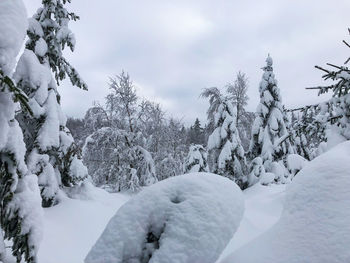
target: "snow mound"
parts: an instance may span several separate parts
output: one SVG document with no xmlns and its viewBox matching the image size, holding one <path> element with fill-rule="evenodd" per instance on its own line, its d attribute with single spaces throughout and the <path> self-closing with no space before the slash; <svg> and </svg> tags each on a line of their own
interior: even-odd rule
<svg viewBox="0 0 350 263">
<path fill-rule="evenodd" d="M 307 163 L 308 161 L 304 158 L 301 156 L 297 154 L 291 154 L 287 156 L 287 166 L 289 171 L 293 176 L 297 174 Z"/>
<path fill-rule="evenodd" d="M 7 74 L 9 74 L 13 68 L 15 63 L 15 59 L 20 49 L 25 37 L 27 26 L 27 16 L 25 8 L 23 2 L 20 0 L 1 0 L 0 3 L 0 68 Z"/>
<path fill-rule="evenodd" d="M 195 262 L 208 263 L 215 262 L 237 229 L 243 216 L 244 204 L 242 192 L 237 185 L 228 179 L 221 176 L 207 173 L 192 173 L 167 179 L 156 184 L 146 188 L 124 205 L 110 221 L 105 230 L 86 258 L 84 263 L 94 263 L 143 262 L 191 263 Z"/>
<path fill-rule="evenodd" d="M 231 263 L 235 262 L 246 263 L 273 263 L 313 263 L 326 262 L 339 263 L 350 262 L 350 252 L 349 248 L 350 240 L 350 173 L 350 141 L 340 144 L 308 163 L 296 176 L 287 189 L 284 209 L 278 223 L 262 235 L 225 259 L 222 263 Z"/>
<path fill-rule="evenodd" d="M 259 182 L 263 185 L 268 185 L 274 182 L 275 176 L 275 174 L 273 173 L 265 173 L 261 175 Z"/>
</svg>

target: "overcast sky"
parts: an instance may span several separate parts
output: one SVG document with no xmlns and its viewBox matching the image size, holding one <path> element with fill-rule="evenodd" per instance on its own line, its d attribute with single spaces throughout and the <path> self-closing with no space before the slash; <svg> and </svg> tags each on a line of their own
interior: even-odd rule
<svg viewBox="0 0 350 263">
<path fill-rule="evenodd" d="M 72 0 L 72 4 L 67 5 L 68 9 L 77 13 L 82 19 L 77 22 L 71 22 L 70 26 L 76 36 L 77 42 L 76 50 L 73 54 L 67 53 L 67 57 L 80 73 L 89 86 L 89 92 L 82 91 L 66 82 L 60 89 L 63 109 L 68 116 L 82 117 L 95 100 L 102 103 L 108 91 L 108 77 L 120 73 L 122 69 L 129 72 L 141 96 L 161 103 L 168 115 L 181 118 L 187 123 L 192 123 L 197 116 L 204 121 L 208 103 L 198 97 L 204 87 L 223 87 L 234 80 L 236 72 L 240 70 L 246 73 L 249 79 L 249 100 L 248 110 L 254 111 L 259 101 L 258 88 L 267 54 L 270 53 L 274 61 L 274 71 L 280 87 L 283 101 L 287 108 L 318 102 L 324 98 L 318 98 L 316 92 L 303 90 L 304 88 L 322 83 L 321 72 L 315 69 L 313 65 L 323 65 L 327 62 L 343 63 L 350 51 L 340 42 L 344 39 L 349 39 L 346 28 L 350 26 L 350 0 L 344 0 L 214 0 L 178 0 L 174 1 L 166 0 Z M 40 5 L 42 0 L 24 0 L 30 17 Z"/>
</svg>

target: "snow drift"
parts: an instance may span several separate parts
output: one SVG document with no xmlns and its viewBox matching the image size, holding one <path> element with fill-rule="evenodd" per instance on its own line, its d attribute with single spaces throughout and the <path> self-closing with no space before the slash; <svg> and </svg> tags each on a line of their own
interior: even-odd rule
<svg viewBox="0 0 350 263">
<path fill-rule="evenodd" d="M 184 263 L 210 263 L 216 260 L 237 229 L 242 218 L 244 207 L 242 192 L 236 184 L 226 178 L 217 175 L 206 173 L 192 173 L 167 179 L 145 189 L 124 205 L 110 221 L 105 230 L 86 258 L 85 263 L 151 262 Z"/>
<path fill-rule="evenodd" d="M 279 222 L 268 231 L 227 258 L 221 263 L 257 263 L 301 263 L 305 262 L 310 263 L 328 262 L 337 263 L 350 262 L 350 252 L 349 248 L 350 240 L 350 168 L 350 141 L 341 144 L 310 162 L 298 173 L 287 190 L 284 208 Z"/>
</svg>

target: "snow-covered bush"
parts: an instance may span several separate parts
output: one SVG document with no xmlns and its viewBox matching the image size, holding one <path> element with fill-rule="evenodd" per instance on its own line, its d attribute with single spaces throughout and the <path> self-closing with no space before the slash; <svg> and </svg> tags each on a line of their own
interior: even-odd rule
<svg viewBox="0 0 350 263">
<path fill-rule="evenodd" d="M 95 132 L 87 138 L 83 150 L 83 159 L 88 168 L 91 177 L 96 186 L 109 185 L 114 186 L 117 191 L 124 190 L 135 190 L 142 186 L 146 186 L 155 183 L 157 180 L 155 173 L 155 166 L 151 154 L 141 146 L 132 144 L 134 140 L 132 134 L 123 130 L 116 129 L 108 127 L 104 127 Z"/>
<path fill-rule="evenodd" d="M 208 263 L 215 262 L 224 248 L 235 232 L 242 218 L 244 207 L 243 196 L 236 184 L 224 177 L 212 174 L 202 173 L 192 173 L 171 178 L 162 181 L 145 189 L 125 204 L 110 221 L 100 238 L 91 250 L 85 259 L 85 263 L 101 263 L 144 262 L 191 263 L 195 262 Z"/>
<path fill-rule="evenodd" d="M 251 186 L 258 182 L 263 175 L 264 177 L 265 172 L 265 168 L 264 168 L 262 159 L 259 157 L 257 157 L 251 162 L 250 167 L 250 172 L 248 176 L 249 187 L 250 186 Z"/>
<path fill-rule="evenodd" d="M 207 153 L 205 148 L 201 145 L 191 145 L 189 149 L 189 152 L 184 165 L 184 173 L 203 172 L 209 172 L 209 170 L 207 160 Z"/>
<path fill-rule="evenodd" d="M 157 178 L 161 181 L 174 176 L 180 175 L 182 172 L 182 168 L 181 170 L 182 164 L 179 160 L 174 158 L 171 154 L 168 154 L 165 158 L 156 163 Z"/>
<path fill-rule="evenodd" d="M 350 173 L 350 141 L 342 143 L 308 163 L 298 174 L 287 188 L 284 208 L 279 222 L 266 232 L 250 243 L 239 249 L 226 259 L 222 263 L 232 263 L 236 262 L 245 263 L 298 263 L 303 262 L 314 263 L 325 262 L 340 263 L 349 262 L 350 258 L 349 244 L 350 240 Z"/>
<path fill-rule="evenodd" d="M 37 254 L 41 237 L 42 213 L 40 195 L 36 176 L 31 174 L 28 170 L 24 160 L 26 148 L 23 139 L 23 133 L 18 123 L 15 118 L 15 112 L 18 106 L 15 102 L 19 101 L 23 104 L 27 105 L 28 101 L 26 97 L 16 86 L 11 78 L 11 74 L 16 61 L 16 57 L 20 49 L 25 36 L 27 25 L 27 17 L 23 2 L 20 0 L 2 0 L 0 3 L 0 203 L 1 211 L 0 258 L 0 262 L 20 262 L 37 263 Z M 15 258 L 9 259 L 3 242 L 3 238 L 9 241 L 7 244 L 12 250 L 12 254 Z M 22 110 L 29 110 L 25 108 Z"/>
<path fill-rule="evenodd" d="M 297 154 L 291 154 L 287 156 L 287 167 L 291 175 L 294 176 L 305 166 L 308 161 L 304 158 L 301 156 Z"/>
</svg>

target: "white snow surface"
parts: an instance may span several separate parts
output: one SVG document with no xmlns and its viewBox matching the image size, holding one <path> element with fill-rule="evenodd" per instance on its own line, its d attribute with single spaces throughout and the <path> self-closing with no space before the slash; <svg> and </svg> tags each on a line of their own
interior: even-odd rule
<svg viewBox="0 0 350 263">
<path fill-rule="evenodd" d="M 84 261 L 90 263 L 146 262 L 207 263 L 215 262 L 239 226 L 244 210 L 244 205 L 242 192 L 236 184 L 222 176 L 206 173 L 191 173 L 167 179 L 146 188 L 124 205 L 109 222 L 105 230 Z"/>
<path fill-rule="evenodd" d="M 235 251 L 260 235 L 273 226 L 279 219 L 282 211 L 286 185 L 284 184 L 280 185 L 274 184 L 268 186 L 264 186 L 260 184 L 255 184 L 255 185 L 243 191 L 245 202 L 245 209 L 243 218 L 237 231 L 221 255 L 217 262 L 219 262 Z"/>
<path fill-rule="evenodd" d="M 53 207 L 44 209 L 44 233 L 43 240 L 38 253 L 39 263 L 82 263 L 85 257 L 104 229 L 109 220 L 119 208 L 123 204 L 129 199 L 128 195 L 117 193 L 111 194 L 101 189 L 92 186 L 89 182 L 85 182 L 81 187 L 78 187 L 70 191 L 70 196 L 76 198 L 74 199 L 63 197 L 60 203 Z"/>
<path fill-rule="evenodd" d="M 277 224 L 253 241 L 226 258 L 222 263 L 231 263 L 235 262 L 246 263 L 271 263 L 313 263 L 326 262 L 339 263 L 350 262 L 350 252 L 349 248 L 350 240 L 350 173 L 350 140 L 336 146 L 307 164 L 295 177 L 291 184 L 287 187 L 285 203 L 281 217 Z"/>
<path fill-rule="evenodd" d="M 0 67 L 4 72 L 6 74 L 10 74 L 13 68 L 15 63 L 15 59 L 20 49 L 25 37 L 26 31 L 28 25 L 26 17 L 27 17 L 26 10 L 22 1 L 23 0 L 1 0 L 0 3 Z"/>
<path fill-rule="evenodd" d="M 44 209 L 44 222 L 43 226 L 44 234 L 43 241 L 39 250 L 39 263 L 82 263 L 87 254 L 104 230 L 108 222 L 118 209 L 122 205 L 129 199 L 128 195 L 117 193 L 108 193 L 101 189 L 93 187 L 90 183 L 84 183 L 83 187 L 77 187 L 68 192 L 69 196 L 75 199 L 63 197 L 61 203 L 53 207 Z M 267 186 L 257 184 L 243 191 L 243 196 L 245 200 L 245 209 L 243 218 L 237 231 L 223 252 L 220 258 L 217 262 L 226 257 L 239 248 L 263 233 L 279 220 L 282 209 L 282 202 L 284 198 L 284 193 L 285 185 L 278 185 L 274 184 Z"/>
</svg>

